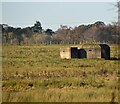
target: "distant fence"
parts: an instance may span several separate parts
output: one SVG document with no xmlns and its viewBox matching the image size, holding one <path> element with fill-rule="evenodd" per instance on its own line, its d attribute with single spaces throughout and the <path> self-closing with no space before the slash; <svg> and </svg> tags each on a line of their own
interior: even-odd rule
<svg viewBox="0 0 120 104">
<path fill-rule="evenodd" d="M 71 41 L 73 42 L 69 41 L 45 41 L 43 42 L 31 43 L 27 42 L 29 43 L 22 43 L 25 44 L 43 44 L 47 45 L 54 44 L 73 44 L 75 45 L 80 44 L 91 43 L 95 43 L 98 44 L 96 43 L 100 44 L 98 43 L 109 44 L 118 44 L 118 41 L 114 42 L 106 41 L 92 41 L 94 42 L 86 41 Z"/>
<path fill-rule="evenodd" d="M 99 42 L 95 41 L 91 42 L 87 41 L 71 41 L 73 42 L 65 41 L 51 41 L 37 42 L 33 42 L 35 43 L 31 42 L 27 41 L 29 42 L 22 42 L 18 45 L 26 44 L 24 45 L 37 44 L 42 44 L 46 45 L 59 44 L 59 45 L 66 44 L 76 45 L 81 44 L 85 44 L 89 43 L 90 44 L 95 43 L 93 44 L 97 43 L 95 44 L 101 44 L 99 43 L 104 44 L 120 44 L 118 42 L 114 42 L 104 41 L 97 41 Z M 14 43 L 2 43 L 5 44 L 12 44 L 10 45 L 15 44 L 19 44 L 16 42 Z"/>
</svg>

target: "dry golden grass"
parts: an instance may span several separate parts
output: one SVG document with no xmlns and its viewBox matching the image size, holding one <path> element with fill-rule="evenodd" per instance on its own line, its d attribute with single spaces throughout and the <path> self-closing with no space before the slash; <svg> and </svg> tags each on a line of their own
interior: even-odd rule
<svg viewBox="0 0 120 104">
<path fill-rule="evenodd" d="M 17 45 L 5 45 L 4 44 L 2 53 L 3 57 L 2 63 L 3 67 L 3 82 L 2 84 L 3 96 L 2 98 L 4 102 L 59 102 L 110 102 L 112 98 L 112 93 L 114 92 L 115 97 L 114 101 L 118 101 L 118 68 L 118 64 L 119 60 L 115 60 L 93 59 L 80 59 L 62 60 L 59 55 L 59 49 L 62 47 L 66 47 L 69 45 L 32 45 L 28 46 L 24 45 L 19 46 Z M 117 46 L 115 45 L 110 45 L 111 47 L 111 57 L 115 57 L 116 58 L 119 56 L 117 50 Z"/>
</svg>

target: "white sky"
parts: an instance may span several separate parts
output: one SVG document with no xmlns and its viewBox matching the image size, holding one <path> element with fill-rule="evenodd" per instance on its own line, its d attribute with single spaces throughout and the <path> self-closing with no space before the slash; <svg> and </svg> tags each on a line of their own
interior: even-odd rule
<svg viewBox="0 0 120 104">
<path fill-rule="evenodd" d="M 56 0 L 57 2 L 52 2 L 55 0 L 50 0 L 47 2 L 49 0 L 45 0 L 42 2 L 43 0 L 39 0 L 39 2 L 37 2 L 38 0 L 29 0 L 24 0 L 24 2 L 21 2 L 21 0 L 2 0 L 2 3 L 0 3 L 0 15 L 1 13 L 0 23 L 5 23 L 12 26 L 17 27 L 23 27 L 30 26 L 34 24 L 36 20 L 41 22 L 43 29 L 50 28 L 54 30 L 55 30 L 61 25 L 67 25 L 73 27 L 77 26 L 81 24 L 85 24 L 94 23 L 99 20 L 104 22 L 107 24 L 112 22 L 117 21 L 117 7 L 116 9 L 114 5 L 117 1 L 113 0 L 104 0 L 104 2 L 97 0 L 99 1 L 93 2 L 96 0 L 85 0 L 83 3 L 83 0 L 79 0 L 79 2 L 78 4 L 78 0 L 64 0 L 64 2 L 61 2 L 61 0 Z"/>
</svg>

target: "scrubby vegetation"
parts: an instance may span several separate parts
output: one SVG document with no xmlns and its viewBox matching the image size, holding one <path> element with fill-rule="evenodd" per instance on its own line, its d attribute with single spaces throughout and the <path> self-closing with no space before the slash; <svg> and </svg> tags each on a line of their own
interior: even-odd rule
<svg viewBox="0 0 120 104">
<path fill-rule="evenodd" d="M 2 98 L 3 102 L 58 102 L 118 102 L 118 88 L 119 90 L 118 81 L 118 76 L 119 78 L 118 69 L 119 55 L 118 50 L 118 46 L 116 45 L 110 44 L 111 50 L 111 55 L 112 59 L 110 60 L 98 59 L 72 59 L 68 60 L 64 59 L 61 59 L 59 55 L 59 49 L 62 47 L 67 47 L 70 45 L 18 45 L 5 45 L 4 44 L 2 53 L 3 57 L 2 61 L 3 69 L 3 80 L 2 84 L 3 96 Z"/>
<path fill-rule="evenodd" d="M 95 22 L 94 24 L 90 24 L 86 25 L 82 24 L 78 26 L 74 27 L 71 27 L 64 25 L 65 26 L 61 25 L 56 31 L 52 31 L 54 30 L 48 28 L 47 30 L 43 29 L 40 22 L 39 21 L 35 21 L 37 22 L 32 26 L 30 27 L 20 28 L 22 27 L 16 28 L 12 27 L 6 24 L 0 24 L 0 27 L 2 31 L 2 43 L 5 44 L 61 44 L 65 43 L 68 44 L 72 44 L 88 42 L 104 42 L 115 43 L 119 43 L 120 37 L 119 35 L 120 31 L 120 27 L 116 24 L 118 23 L 110 24 L 105 24 L 104 22 L 100 21 Z"/>
</svg>

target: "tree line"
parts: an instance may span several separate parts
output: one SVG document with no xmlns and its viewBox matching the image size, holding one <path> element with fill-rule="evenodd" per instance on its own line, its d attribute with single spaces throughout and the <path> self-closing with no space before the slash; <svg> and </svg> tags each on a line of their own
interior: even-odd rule
<svg viewBox="0 0 120 104">
<path fill-rule="evenodd" d="M 43 29 L 40 22 L 38 21 L 36 21 L 33 26 L 29 27 L 22 28 L 20 27 L 18 28 L 12 27 L 6 24 L 0 24 L 0 25 L 2 32 L 2 43 L 5 44 L 40 44 L 44 43 L 55 44 L 65 43 L 72 44 L 76 43 L 93 42 L 102 42 L 117 43 L 118 45 L 120 38 L 120 34 L 119 36 L 120 31 L 120 27 L 116 24 L 118 23 L 111 24 L 107 24 L 107 25 L 103 22 L 102 21 L 98 21 L 93 24 L 84 25 L 84 24 L 74 27 L 74 28 L 66 26 L 67 25 L 61 25 L 56 31 L 52 31 L 54 30 L 48 28 L 47 30 Z"/>
</svg>

